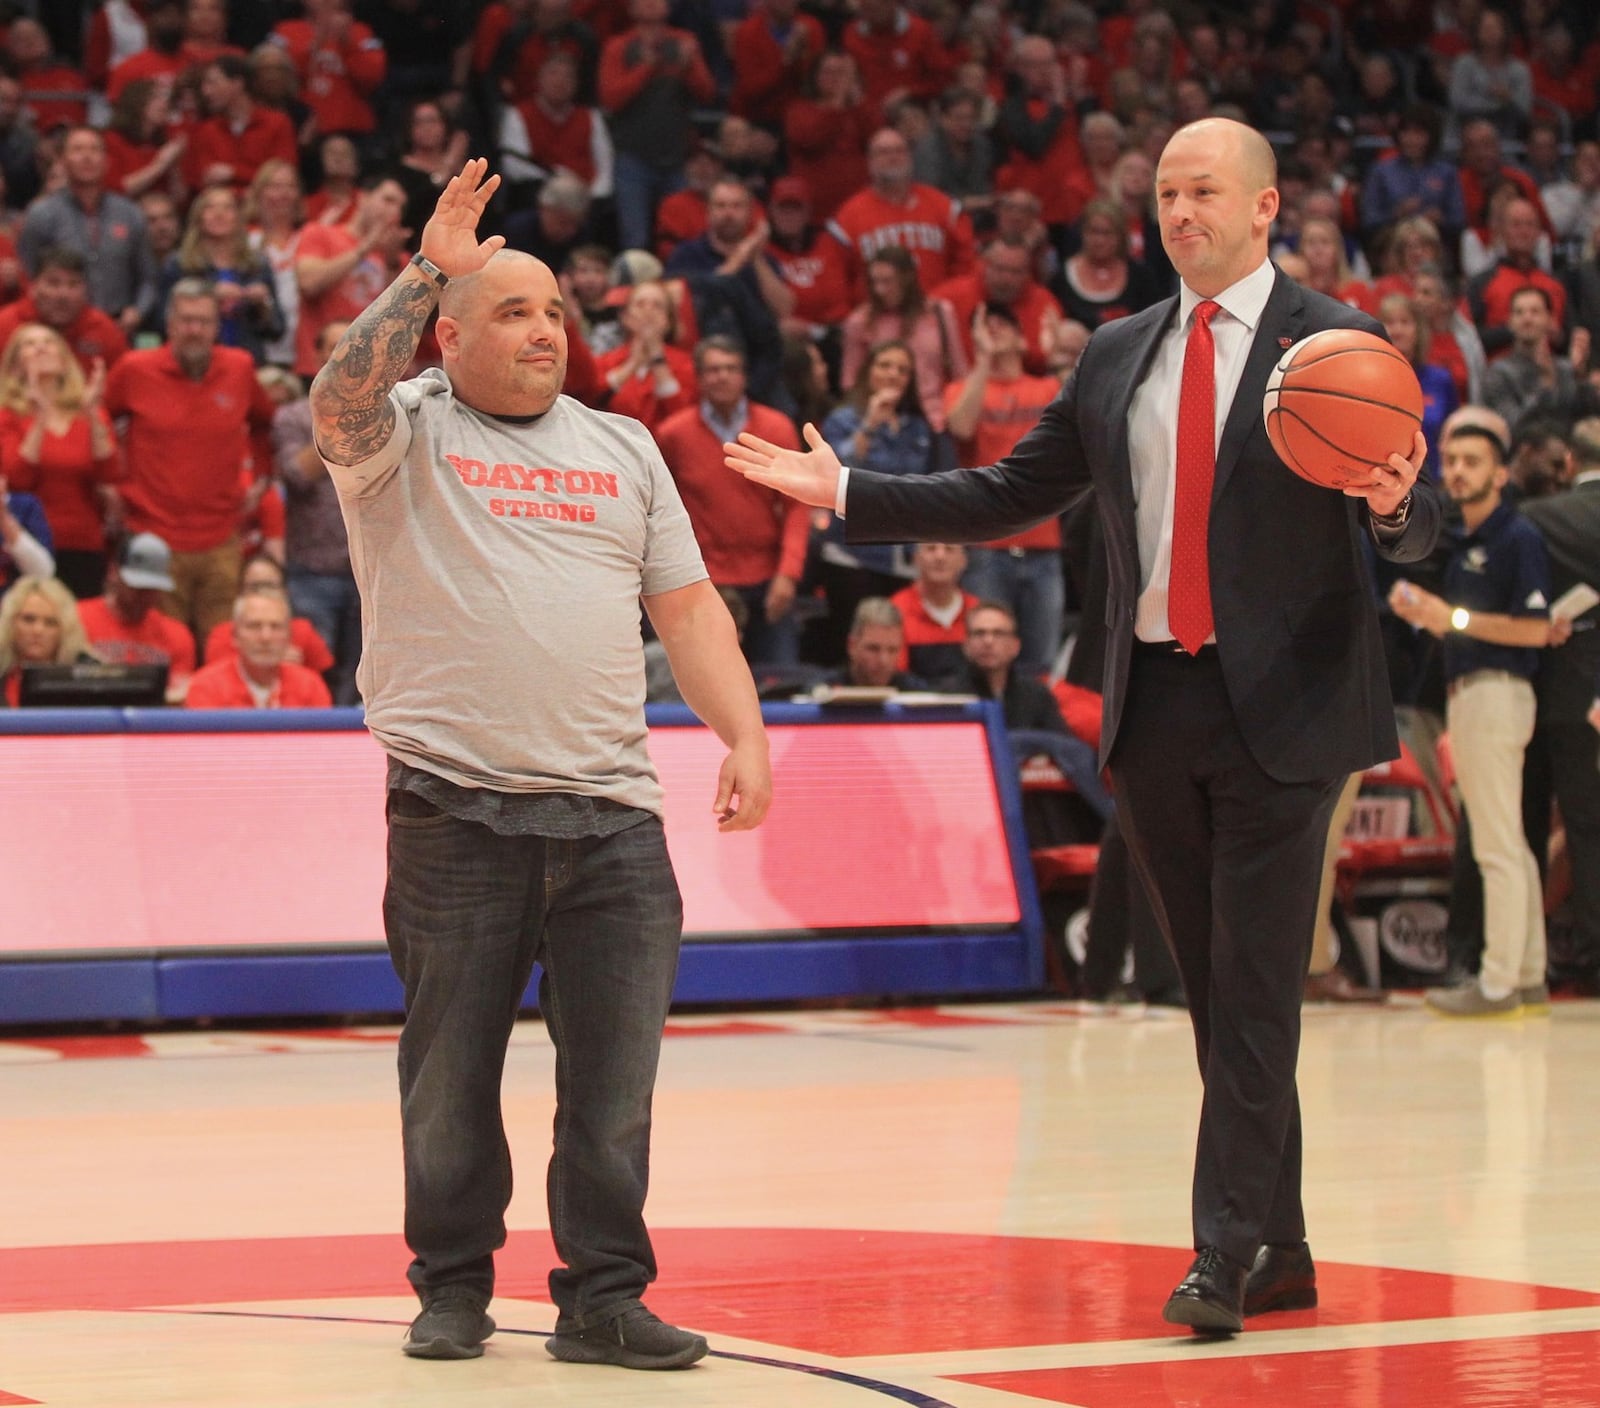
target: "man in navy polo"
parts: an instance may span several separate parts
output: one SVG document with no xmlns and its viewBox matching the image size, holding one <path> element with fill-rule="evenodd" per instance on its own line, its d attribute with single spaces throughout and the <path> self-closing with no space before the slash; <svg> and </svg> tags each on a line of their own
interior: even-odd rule
<svg viewBox="0 0 1600 1408">
<path fill-rule="evenodd" d="M 1480 976 L 1460 986 L 1435 990 L 1426 997 L 1430 1009 L 1449 1016 L 1515 1015 L 1524 1007 L 1547 1006 L 1546 945 L 1541 875 L 1524 833 L 1521 811 L 1524 754 L 1534 729 L 1536 706 L 1533 684 L 1542 648 L 1566 637 L 1550 618 L 1550 569 L 1543 536 L 1501 495 L 1508 478 L 1505 447 L 1494 433 L 1477 425 L 1460 425 L 1446 437 L 1442 455 L 1442 483 L 1462 514 L 1463 533 L 1445 569 L 1443 598 L 1402 580 L 1391 589 L 1390 604 L 1400 618 L 1443 639 L 1448 700 L 1446 720 L 1462 799 L 1471 820 L 1472 850 L 1484 881 L 1485 947 Z"/>
</svg>

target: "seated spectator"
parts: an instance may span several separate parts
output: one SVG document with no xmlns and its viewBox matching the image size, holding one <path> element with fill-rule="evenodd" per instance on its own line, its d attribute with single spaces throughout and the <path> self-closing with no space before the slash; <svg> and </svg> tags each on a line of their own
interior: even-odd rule
<svg viewBox="0 0 1600 1408">
<path fill-rule="evenodd" d="M 1368 170 L 1362 185 L 1359 210 L 1362 230 L 1369 233 L 1402 220 L 1424 216 L 1453 245 L 1466 224 L 1460 175 L 1455 165 L 1438 157 L 1440 121 L 1435 109 L 1422 103 L 1409 106 L 1399 119 L 1396 152 L 1375 162 Z"/>
<path fill-rule="evenodd" d="M 1451 68 L 1449 108 L 1458 121 L 1485 120 L 1492 122 L 1503 137 L 1519 137 L 1532 114 L 1533 100 L 1532 76 L 1527 64 L 1512 51 L 1507 18 L 1496 9 L 1485 8 L 1479 16 L 1470 51 L 1457 56 Z"/>
<path fill-rule="evenodd" d="M 791 419 L 798 433 L 806 424 L 821 425 L 836 403 L 832 390 L 830 367 L 818 343 L 808 338 L 785 336 L 783 348 L 783 383 L 792 407 Z"/>
<path fill-rule="evenodd" d="M 558 273 L 569 325 L 577 327 L 595 355 L 600 355 L 620 344 L 624 335 L 618 321 L 620 306 L 612 297 L 611 253 L 599 244 L 582 244 L 572 249 Z"/>
<path fill-rule="evenodd" d="M 109 418 L 100 403 L 105 381 L 105 367 L 98 362 L 87 382 L 61 334 L 43 324 L 24 324 L 8 339 L 0 356 L 0 475 L 17 489 L 37 496 L 51 529 L 45 545 L 55 554 L 52 571 L 80 599 L 98 594 L 105 576 L 107 534 L 120 524 L 121 504 L 116 486 L 122 472 Z"/>
<path fill-rule="evenodd" d="M 725 114 L 716 127 L 715 144 L 720 155 L 724 173 L 737 179 L 759 200 L 767 191 L 775 178 L 779 155 L 779 140 L 774 134 L 736 114 Z"/>
<path fill-rule="evenodd" d="M 1596 230 L 1600 230 L 1600 142 L 1590 140 L 1577 143 L 1573 153 L 1571 175 L 1541 187 L 1540 195 L 1552 223 L 1558 245 L 1571 264 L 1576 264 L 1593 245 Z"/>
<path fill-rule="evenodd" d="M 707 227 L 709 193 L 713 185 L 727 175 L 719 151 L 710 142 L 699 142 L 690 151 L 684 162 L 681 184 L 659 202 L 654 212 L 654 240 L 648 245 L 663 262 L 679 244 L 702 235 Z"/>
<path fill-rule="evenodd" d="M 902 247 L 914 258 L 921 287 L 930 288 L 971 268 L 975 256 L 970 223 L 958 203 L 939 190 L 913 181 L 911 148 L 905 137 L 890 126 L 873 133 L 868 146 L 869 184 L 841 204 L 828 228 L 848 251 L 857 297 L 865 294 L 866 262 L 888 247 Z"/>
<path fill-rule="evenodd" d="M 334 658 L 328 646 L 311 621 L 303 616 L 291 616 L 289 642 L 284 658 L 288 663 L 305 666 L 321 675 L 333 668 Z M 246 558 L 242 566 L 238 589 L 239 598 L 264 589 L 288 596 L 287 574 L 282 564 L 269 553 L 257 552 Z M 202 657 L 206 664 L 213 664 L 238 654 L 232 622 L 224 621 L 217 624 L 205 641 Z"/>
<path fill-rule="evenodd" d="M 298 156 L 295 128 L 286 114 L 256 102 L 248 88 L 249 66 L 244 57 L 224 53 L 205 65 L 200 75 L 200 93 L 206 116 L 191 130 L 184 159 L 184 178 L 193 191 L 220 184 L 230 187 L 237 197 L 249 187 L 260 167 L 269 159 L 294 163 Z"/>
<path fill-rule="evenodd" d="M 59 126 L 74 126 L 86 122 L 88 83 L 83 73 L 53 53 L 49 32 L 36 20 L 28 18 L 11 19 L 4 36 L 8 71 L 20 85 L 24 104 L 31 114 L 36 131 L 47 133 Z"/>
<path fill-rule="evenodd" d="M 553 269 L 560 269 L 574 250 L 592 240 L 590 188 L 577 176 L 564 170 L 551 174 L 540 189 L 533 209 L 515 212 L 506 219 L 504 229 L 507 247 L 532 254 Z"/>
<path fill-rule="evenodd" d="M 885 110 L 894 100 L 905 97 L 931 99 L 943 88 L 948 78 L 948 59 L 930 23 L 893 0 L 858 0 L 855 19 L 847 24 L 842 35 L 842 47 L 853 58 L 861 74 L 863 91 L 867 99 Z"/>
<path fill-rule="evenodd" d="M 1314 217 L 1303 222 L 1298 249 L 1307 261 L 1309 272 L 1309 288 L 1369 314 L 1376 311 L 1377 295 L 1371 284 L 1355 276 L 1349 263 L 1342 234 L 1334 221 Z"/>
<path fill-rule="evenodd" d="M 1460 404 L 1451 373 L 1447 368 L 1429 361 L 1430 333 L 1416 304 L 1404 293 L 1388 293 L 1379 300 L 1377 314 L 1391 343 L 1411 364 L 1423 391 L 1423 417 L 1421 426 L 1428 448 L 1425 470 L 1436 481 L 1439 474 L 1438 444 L 1444 420 Z"/>
<path fill-rule="evenodd" d="M 1549 232 L 1548 217 L 1540 201 L 1537 186 L 1525 172 L 1505 162 L 1501 135 L 1493 122 L 1480 119 L 1463 123 L 1460 135 L 1460 162 L 1458 168 L 1466 230 L 1475 231 L 1484 247 L 1492 241 L 1490 199 L 1495 189 L 1504 183 L 1512 184 L 1538 211 L 1541 227 Z M 1477 271 L 1463 269 L 1464 274 Z"/>
<path fill-rule="evenodd" d="M 989 137 L 979 126 L 980 102 L 972 93 L 952 88 L 945 91 L 938 100 L 935 119 L 925 137 L 914 147 L 913 174 L 915 181 L 934 187 L 960 200 L 964 209 L 973 218 L 986 214 L 993 201 L 995 157 Z"/>
<path fill-rule="evenodd" d="M 1557 19 L 1544 25 L 1533 37 L 1533 49 L 1529 65 L 1535 99 L 1548 108 L 1565 111 L 1574 129 L 1581 129 L 1594 117 L 1597 102 L 1596 75 L 1600 68 L 1600 53 L 1593 42 L 1580 52 L 1569 25 Z"/>
<path fill-rule="evenodd" d="M 615 413 L 632 416 L 654 430 L 672 413 L 698 404 L 699 389 L 691 355 L 676 345 L 676 315 L 666 287 L 658 282 L 643 282 L 630 288 L 620 320 L 628 341 L 594 360 L 604 384 L 602 407 Z"/>
<path fill-rule="evenodd" d="M 1038 282 L 1048 287 L 1059 275 L 1060 257 L 1042 216 L 1041 202 L 1034 193 L 1020 188 L 999 193 L 995 203 L 995 232 L 990 242 L 999 241 L 1019 243 L 1028 250 L 1032 264 L 1032 277 Z"/>
<path fill-rule="evenodd" d="M 882 120 L 878 108 L 864 98 L 855 61 L 847 54 L 829 50 L 817 64 L 808 93 L 786 106 L 783 128 L 791 175 L 805 182 L 811 193 L 816 217 L 825 221 L 868 182 L 867 143 Z"/>
<path fill-rule="evenodd" d="M 1492 264 L 1470 280 L 1466 294 L 1470 313 L 1488 356 L 1493 359 L 1508 349 L 1514 340 L 1510 325 L 1510 307 L 1513 296 L 1523 288 L 1532 287 L 1543 291 L 1553 319 L 1551 332 L 1554 346 L 1566 343 L 1566 291 L 1562 284 L 1538 265 L 1537 249 L 1541 234 L 1537 208 L 1530 202 L 1514 196 L 1503 203 L 1496 226 L 1502 253 Z"/>
<path fill-rule="evenodd" d="M 59 333 L 65 340 L 83 372 L 89 373 L 97 360 L 109 369 L 128 351 L 128 343 L 118 322 L 90 303 L 85 257 L 74 249 L 51 247 L 40 252 L 36 262 L 36 272 L 27 295 L 0 309 L 0 345 L 5 345 L 23 324 L 40 323 Z"/>
<path fill-rule="evenodd" d="M 1483 403 L 1506 419 L 1514 436 L 1524 422 L 1535 417 L 1569 425 L 1581 414 L 1591 413 L 1582 394 L 1588 369 L 1590 347 L 1587 329 L 1575 329 L 1570 340 L 1570 357 L 1557 356 L 1551 347 L 1555 316 L 1550 297 L 1541 286 L 1525 286 L 1512 293 L 1506 331 L 1511 339 L 1510 348 L 1490 365 L 1484 382 Z"/>
<path fill-rule="evenodd" d="M 180 246 L 163 269 L 157 304 L 163 324 L 170 291 L 182 280 L 200 279 L 209 282 L 216 292 L 221 320 L 218 343 L 246 351 L 258 366 L 266 360 L 266 348 L 283 336 L 284 322 L 277 300 L 275 275 L 265 256 L 252 245 L 234 189 L 224 182 L 202 191 L 191 204 Z"/>
<path fill-rule="evenodd" d="M 1019 757 L 1041 754 L 1052 760 L 1104 822 L 1112 813 L 1112 802 L 1100 777 L 1095 751 L 1069 732 L 1053 692 L 1044 682 L 1017 664 L 1021 645 L 1016 619 L 1005 605 L 982 599 L 968 611 L 964 652 L 968 667 L 961 688 L 1002 704 L 1007 732 Z"/>
<path fill-rule="evenodd" d="M 825 340 L 836 349 L 839 337 L 838 328 L 851 310 L 850 285 L 844 252 L 833 236 L 814 220 L 810 189 L 801 177 L 787 176 L 773 183 L 769 207 L 771 234 L 766 253 L 795 300 L 790 313 L 779 320 L 785 336 L 799 336 L 819 341 Z"/>
<path fill-rule="evenodd" d="M 1401 220 L 1392 228 L 1384 258 L 1382 276 L 1375 280 L 1374 288 L 1379 297 L 1392 293 L 1412 294 L 1418 271 L 1426 267 L 1441 267 L 1445 258 L 1445 248 L 1442 237 L 1433 222 L 1425 216 L 1412 216 Z"/>
<path fill-rule="evenodd" d="M 370 99 L 385 77 L 388 62 L 381 44 L 367 25 L 353 19 L 348 0 L 303 0 L 305 18 L 280 22 L 272 31 L 271 39 L 288 53 L 300 75 L 300 88 L 322 133 L 368 134 L 374 132 L 377 124 Z"/>
<path fill-rule="evenodd" d="M 747 398 L 746 358 L 737 341 L 715 335 L 702 339 L 694 351 L 694 364 L 701 391 L 700 403 L 669 415 L 656 429 L 656 439 L 681 496 L 713 585 L 734 590 L 745 603 L 749 622 L 742 638 L 745 654 L 751 662 L 787 666 L 799 662 L 799 635 L 793 608 L 806 561 L 811 512 L 807 506 L 740 477 L 730 484 L 721 447 L 746 430 L 776 445 L 798 449 L 801 443 L 784 414 Z"/>
<path fill-rule="evenodd" d="M 103 595 L 79 602 L 79 612 L 90 646 L 101 659 L 114 663 L 161 664 L 168 666 L 168 702 L 180 702 L 196 663 L 196 641 L 189 629 L 157 608 L 162 595 L 173 590 L 171 549 L 157 534 L 143 532 L 124 539 L 108 563 Z"/>
<path fill-rule="evenodd" d="M 171 128 L 170 90 L 151 79 L 140 79 L 128 84 L 114 105 L 104 138 L 107 152 L 107 183 L 109 188 L 136 201 L 149 190 L 163 191 L 174 199 L 184 198 L 187 191 L 181 165 L 188 145 L 188 136 Z"/>
<path fill-rule="evenodd" d="M 18 706 L 22 670 L 29 665 L 69 664 L 97 659 L 90 650 L 74 597 L 59 581 L 49 577 L 21 576 L 0 596 L 0 694 L 10 707 Z"/>
<path fill-rule="evenodd" d="M 136 202 L 146 222 L 146 244 L 151 254 L 153 263 L 159 269 L 169 255 L 175 253 L 182 236 L 182 220 L 177 202 L 166 191 L 153 189 L 145 192 Z"/>
<path fill-rule="evenodd" d="M 912 350 L 903 342 L 889 341 L 874 347 L 854 375 L 848 397 L 823 422 L 822 435 L 846 464 L 892 474 L 922 474 L 932 469 L 933 432 L 923 410 L 915 378 Z M 827 619 L 815 626 L 814 653 L 819 662 L 832 664 L 842 658 L 845 635 L 858 603 L 866 597 L 889 597 L 912 577 L 907 547 L 895 544 L 846 544 L 842 520 L 830 521 L 820 553 L 819 574 L 828 606 Z"/>
<path fill-rule="evenodd" d="M 258 588 L 240 595 L 234 604 L 232 620 L 233 656 L 203 666 L 194 674 L 184 701 L 186 709 L 237 709 L 330 708 L 333 702 L 325 682 L 313 669 L 287 661 L 292 646 L 290 607 L 286 594 L 275 588 Z"/>
<path fill-rule="evenodd" d="M 22 576 L 50 578 L 54 576 L 55 567 L 50 526 L 42 505 L 36 495 L 10 490 L 3 473 L 0 473 L 0 592 Z"/>
<path fill-rule="evenodd" d="M 967 356 L 955 314 L 946 300 L 925 296 L 914 255 L 894 243 L 878 250 L 867 262 L 867 300 L 853 309 L 843 324 L 841 380 L 848 385 L 857 382 L 874 349 L 891 340 L 909 349 L 914 360 L 917 394 L 925 420 L 937 432 L 945 426 L 944 386 L 967 375 Z"/>
<path fill-rule="evenodd" d="M 588 200 L 609 199 L 615 191 L 614 150 L 603 112 L 579 102 L 580 75 L 574 57 L 565 51 L 553 52 L 541 62 L 532 94 L 501 110 L 498 142 L 504 175 L 509 183 L 536 186 L 562 173 L 581 184 Z M 431 203 L 406 222 L 419 230 L 433 207 Z M 451 176 L 462 164 L 458 156 L 453 169 L 443 168 Z"/>
<path fill-rule="evenodd" d="M 898 663 L 904 650 L 904 632 L 899 610 L 885 597 L 868 597 L 856 603 L 845 640 L 845 664 L 824 677 L 824 683 L 862 688 L 920 691 L 928 688 L 924 681 L 900 668 Z"/>
<path fill-rule="evenodd" d="M 960 544 L 918 543 L 912 551 L 916 580 L 889 598 L 901 615 L 905 643 L 897 667 L 942 688 L 966 675 L 966 659 L 962 648 L 966 638 L 966 621 L 969 610 L 978 604 L 978 598 L 962 588 L 961 580 L 967 564 L 967 553 Z"/>
<path fill-rule="evenodd" d="M 1142 269 L 1130 262 L 1128 255 L 1128 235 L 1122 207 L 1111 200 L 1093 199 L 1084 209 L 1080 226 L 1080 247 L 1065 261 L 1054 291 L 1064 315 L 1093 329 L 1141 310 L 1156 299 Z"/>
</svg>

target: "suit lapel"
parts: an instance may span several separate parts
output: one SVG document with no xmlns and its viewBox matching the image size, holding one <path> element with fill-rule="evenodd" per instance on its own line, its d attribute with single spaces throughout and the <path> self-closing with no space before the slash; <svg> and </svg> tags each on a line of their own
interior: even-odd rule
<svg viewBox="0 0 1600 1408">
<path fill-rule="evenodd" d="M 1263 425 L 1263 401 L 1267 378 L 1290 344 L 1302 337 L 1305 310 L 1298 285 L 1277 271 L 1274 286 L 1260 317 L 1218 448 L 1213 489 L 1213 503 L 1222 490 L 1252 432 Z"/>
</svg>

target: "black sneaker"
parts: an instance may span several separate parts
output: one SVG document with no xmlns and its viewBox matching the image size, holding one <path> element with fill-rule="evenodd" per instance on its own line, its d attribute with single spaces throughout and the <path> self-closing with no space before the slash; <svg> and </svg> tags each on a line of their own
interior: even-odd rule
<svg viewBox="0 0 1600 1408">
<path fill-rule="evenodd" d="M 466 1295 L 440 1294 L 430 1299 L 411 1325 L 401 1348 L 407 1356 L 429 1359 L 462 1359 L 480 1357 L 483 1353 L 483 1342 L 495 1333 L 495 1323 L 476 1300 Z"/>
<path fill-rule="evenodd" d="M 554 1358 L 568 1362 L 612 1365 L 634 1369 L 658 1370 L 688 1367 L 708 1353 L 707 1341 L 700 1336 L 667 1324 L 642 1305 L 634 1305 L 609 1321 L 581 1330 L 559 1328 L 546 1342 L 546 1349 Z"/>
</svg>

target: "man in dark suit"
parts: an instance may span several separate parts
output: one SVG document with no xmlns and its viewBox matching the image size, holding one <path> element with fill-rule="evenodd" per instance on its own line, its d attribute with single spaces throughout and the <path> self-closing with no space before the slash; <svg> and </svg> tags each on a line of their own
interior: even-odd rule
<svg viewBox="0 0 1600 1408">
<path fill-rule="evenodd" d="M 1538 713 L 1533 746 L 1540 754 L 1561 809 L 1572 876 L 1573 946 L 1564 973 L 1587 991 L 1600 977 L 1600 771 L 1596 767 L 1596 744 L 1588 719 L 1600 666 L 1600 605 L 1576 617 L 1567 643 L 1545 653 L 1537 679 Z M 1570 436 L 1568 490 L 1523 503 L 1522 514 L 1540 530 L 1548 549 L 1554 600 L 1581 582 L 1600 589 L 1600 418 L 1579 422 Z"/>
<path fill-rule="evenodd" d="M 1098 499 L 1108 558 L 1102 759 L 1108 761 L 1131 854 L 1180 966 L 1205 1086 L 1192 1194 L 1196 1260 L 1165 1306 L 1165 1318 L 1204 1333 L 1233 1333 L 1248 1313 L 1315 1304 L 1315 1270 L 1306 1244 L 1300 1194 L 1301 1132 L 1295 1080 L 1302 987 L 1312 942 L 1322 853 L 1332 807 L 1345 778 L 1399 752 L 1374 603 L 1364 576 L 1359 539 L 1368 535 L 1379 555 L 1408 562 L 1427 554 L 1439 529 L 1439 502 L 1416 478 L 1426 448 L 1422 437 L 1342 495 L 1302 481 L 1276 459 L 1260 411 L 1267 377 L 1287 346 L 1334 326 L 1382 332 L 1370 318 L 1291 283 L 1267 261 L 1267 234 L 1278 209 L 1273 152 L 1256 131 L 1232 121 L 1206 118 L 1175 133 L 1159 161 L 1157 184 L 1162 240 L 1182 281 L 1180 296 L 1099 329 L 1042 422 L 998 465 L 900 481 L 842 467 L 812 426 L 804 431 L 812 453 L 783 452 L 747 438 L 728 448 L 728 466 L 811 503 L 846 513 L 849 536 L 981 540 L 1016 531 L 1065 509 L 1092 486 Z"/>
</svg>

